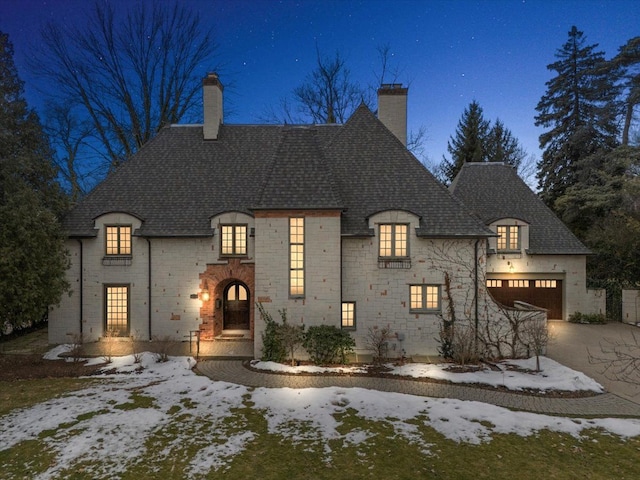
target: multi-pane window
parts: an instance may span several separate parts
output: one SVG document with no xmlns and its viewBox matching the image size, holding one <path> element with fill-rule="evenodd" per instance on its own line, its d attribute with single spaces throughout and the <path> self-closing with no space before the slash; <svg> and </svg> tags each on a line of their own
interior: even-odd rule
<svg viewBox="0 0 640 480">
<path fill-rule="evenodd" d="M 497 280 L 489 279 L 491 280 L 487 280 L 486 285 L 489 288 L 498 288 L 502 287 L 502 280 Z"/>
<path fill-rule="evenodd" d="M 408 225 L 404 224 L 380 224 L 380 233 L 379 256 L 395 258 L 408 256 Z"/>
<path fill-rule="evenodd" d="M 342 328 L 355 328 L 355 302 L 342 302 L 342 311 L 341 324 Z"/>
<path fill-rule="evenodd" d="M 125 285 L 119 286 L 106 286 L 106 331 L 109 335 L 118 336 L 124 336 L 128 335 L 129 329 L 129 287 Z"/>
<path fill-rule="evenodd" d="M 508 226 L 498 226 L 497 229 L 498 236 L 497 243 L 497 251 L 515 251 L 520 250 L 520 242 L 519 227 L 514 225 Z"/>
<path fill-rule="evenodd" d="M 440 311 L 440 286 L 436 285 L 410 285 L 410 311 Z"/>
<path fill-rule="evenodd" d="M 106 226 L 106 255 L 131 255 L 131 226 Z"/>
<path fill-rule="evenodd" d="M 226 256 L 239 255 L 247 255 L 247 225 L 221 225 L 221 254 Z"/>
<path fill-rule="evenodd" d="M 290 256 L 290 296 L 304 296 L 305 292 L 304 285 L 304 218 L 289 218 L 289 234 Z"/>
<path fill-rule="evenodd" d="M 538 288 L 557 288 L 557 281 L 555 280 L 536 280 L 535 283 L 535 287 Z"/>
<path fill-rule="evenodd" d="M 508 283 L 508 287 L 511 288 L 529 288 L 529 280 L 509 280 Z"/>
</svg>

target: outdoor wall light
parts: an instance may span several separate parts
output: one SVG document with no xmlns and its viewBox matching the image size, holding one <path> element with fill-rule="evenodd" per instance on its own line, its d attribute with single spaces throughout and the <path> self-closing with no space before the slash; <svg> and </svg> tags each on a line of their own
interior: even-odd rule
<svg viewBox="0 0 640 480">
<path fill-rule="evenodd" d="M 206 279 L 205 278 L 201 294 L 201 298 L 204 302 L 208 302 L 210 298 L 210 296 L 208 287 L 208 283 Z"/>
<path fill-rule="evenodd" d="M 514 266 L 510 261 L 508 262 L 507 263 L 509 267 L 509 271 L 510 273 L 514 273 Z"/>
</svg>

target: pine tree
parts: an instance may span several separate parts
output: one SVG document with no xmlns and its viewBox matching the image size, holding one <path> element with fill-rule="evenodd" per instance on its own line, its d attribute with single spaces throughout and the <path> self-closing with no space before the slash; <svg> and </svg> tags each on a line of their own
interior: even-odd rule
<svg viewBox="0 0 640 480">
<path fill-rule="evenodd" d="M 68 286 L 64 274 L 68 264 L 59 217 L 66 205 L 65 199 L 56 181 L 56 172 L 52 165 L 52 153 L 37 116 L 29 110 L 23 96 L 23 84 L 17 74 L 13 60 L 13 48 L 7 35 L 0 31 L 0 330 L 21 328 L 42 320 L 49 305 L 57 303 Z"/>
<path fill-rule="evenodd" d="M 624 124 L 622 134 L 622 145 L 629 145 L 631 125 L 634 118 L 634 110 L 636 106 L 640 104 L 640 37 L 634 37 L 619 49 L 619 53 L 612 60 L 614 68 L 620 67 L 622 70 L 622 84 L 623 94 Z"/>
<path fill-rule="evenodd" d="M 494 123 L 489 132 L 485 141 L 486 161 L 491 162 L 502 162 L 511 165 L 517 169 L 520 165 L 526 156 L 526 152 L 508 128 L 498 119 Z"/>
<path fill-rule="evenodd" d="M 447 148 L 451 156 L 451 161 L 444 157 L 436 174 L 445 183 L 450 183 L 455 177 L 466 162 L 504 162 L 518 168 L 526 156 L 526 152 L 508 128 L 498 119 L 492 124 L 483 117 L 483 110 L 477 101 L 473 101 L 464 111 L 456 129 L 456 135 L 449 140 Z"/>
<path fill-rule="evenodd" d="M 601 151 L 608 152 L 617 146 L 618 126 L 616 122 L 617 110 L 617 90 L 615 86 L 618 70 L 605 60 L 603 53 L 596 51 L 597 45 L 585 46 L 585 36 L 574 26 L 569 33 L 569 39 L 556 54 L 557 61 L 547 66 L 550 71 L 554 71 L 558 74 L 546 83 L 548 89 L 535 108 L 538 114 L 535 118 L 535 125 L 549 129 L 538 138 L 544 155 L 538 165 L 538 178 L 543 200 L 550 206 L 563 194 L 568 187 L 576 183 L 576 173 L 580 160 Z"/>
<path fill-rule="evenodd" d="M 448 143 L 447 149 L 451 157 L 450 161 L 444 157 L 441 165 L 442 173 L 447 183 L 452 181 L 462 167 L 465 162 L 481 162 L 486 160 L 485 140 L 489 131 L 489 122 L 483 118 L 483 111 L 479 103 L 474 100 L 464 111 L 462 116 L 457 125 L 455 137 L 452 136 Z"/>
</svg>

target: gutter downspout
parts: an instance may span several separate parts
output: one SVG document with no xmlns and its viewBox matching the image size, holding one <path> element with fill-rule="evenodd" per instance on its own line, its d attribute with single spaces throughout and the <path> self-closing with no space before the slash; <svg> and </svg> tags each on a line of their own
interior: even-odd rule
<svg viewBox="0 0 640 480">
<path fill-rule="evenodd" d="M 151 243 L 150 238 L 146 237 L 148 244 L 148 324 L 149 342 L 152 338 L 152 271 L 151 248 Z"/>
<path fill-rule="evenodd" d="M 80 285 L 79 288 L 79 300 L 80 304 L 79 315 L 79 331 L 80 337 L 82 340 L 83 332 L 83 246 L 82 239 L 78 238 L 76 240 L 78 241 L 80 249 L 80 254 L 79 269 L 80 267 L 79 280 Z"/>
</svg>

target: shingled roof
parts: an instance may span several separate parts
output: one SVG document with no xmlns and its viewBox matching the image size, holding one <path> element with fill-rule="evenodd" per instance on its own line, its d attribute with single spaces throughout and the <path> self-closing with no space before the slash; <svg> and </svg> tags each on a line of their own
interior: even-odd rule
<svg viewBox="0 0 640 480">
<path fill-rule="evenodd" d="M 497 162 L 466 162 L 449 188 L 464 204 L 487 225 L 502 218 L 513 218 L 522 220 L 529 225 L 529 254 L 568 254 L 583 255 L 591 253 L 567 227 L 540 199 L 517 174 L 516 170 L 509 165 Z"/>
<path fill-rule="evenodd" d="M 227 211 L 241 211 L 251 214 L 258 209 L 333 209 L 342 211 L 342 234 L 347 235 L 371 235 L 367 220 L 371 215 L 384 210 L 406 210 L 420 217 L 419 235 L 429 237 L 485 237 L 493 234 L 438 182 L 366 106 L 361 105 L 345 125 L 276 126 L 272 125 L 221 125 L 217 140 L 204 140 L 201 125 L 173 126 L 165 128 L 133 157 L 111 174 L 72 210 L 64 220 L 64 225 L 71 237 L 94 236 L 94 219 L 108 212 L 126 212 L 142 220 L 142 226 L 135 234 L 149 237 L 176 236 L 212 236 L 211 217 Z"/>
</svg>

